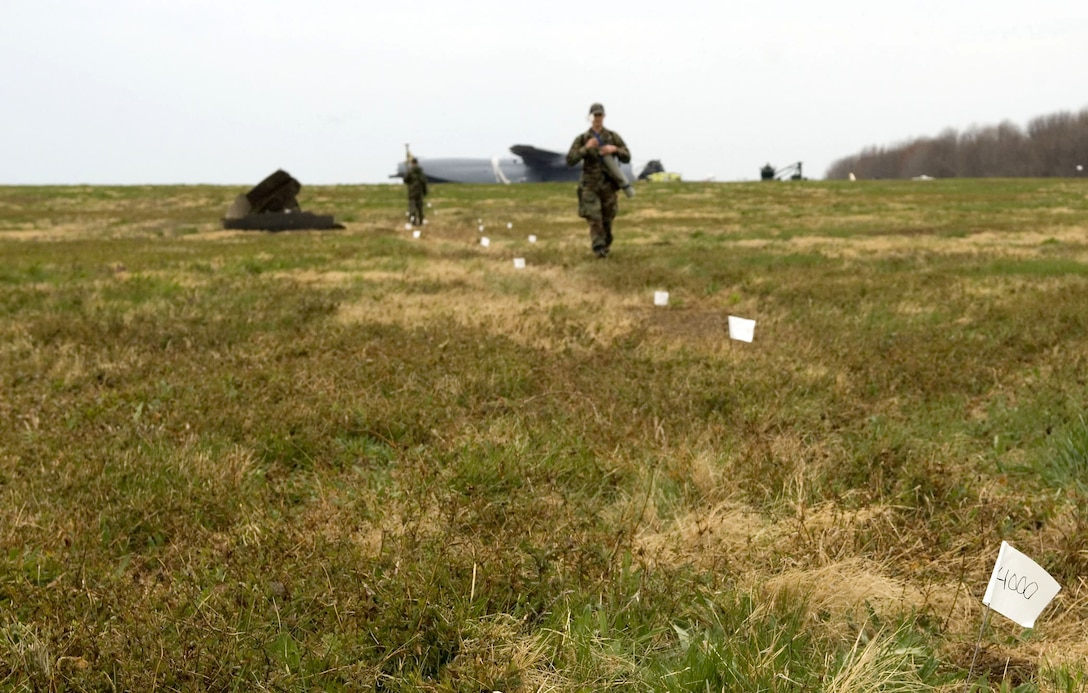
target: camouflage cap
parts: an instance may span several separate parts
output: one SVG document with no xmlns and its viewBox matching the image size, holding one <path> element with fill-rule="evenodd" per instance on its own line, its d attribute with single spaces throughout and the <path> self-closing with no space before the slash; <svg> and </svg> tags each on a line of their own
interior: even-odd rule
<svg viewBox="0 0 1088 693">
<path fill-rule="evenodd" d="M 593 103 L 589 109 L 589 114 L 593 115 L 598 114 L 605 115 L 605 110 L 602 104 L 598 103 Z"/>
</svg>

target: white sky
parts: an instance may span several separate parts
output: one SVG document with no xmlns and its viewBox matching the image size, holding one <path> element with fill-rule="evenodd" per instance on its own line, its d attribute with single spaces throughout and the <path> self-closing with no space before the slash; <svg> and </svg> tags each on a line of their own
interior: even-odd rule
<svg viewBox="0 0 1088 693">
<path fill-rule="evenodd" d="M 622 134 L 638 163 L 655 157 L 688 180 L 753 180 L 766 162 L 779 167 L 801 160 L 807 177 L 822 178 L 831 162 L 869 147 L 1009 120 L 1021 127 L 1036 116 L 1088 107 L 1083 50 L 1088 39 L 1088 3 L 1083 0 L 765 0 L 761 1 L 627 0 L 623 3 L 393 0 L 0 0 L 0 184 L 254 184 L 279 167 L 306 184 L 386 182 L 408 143 L 419 157 L 504 155 L 514 143 L 566 152 L 593 100 L 605 103 L 607 125 Z"/>
</svg>

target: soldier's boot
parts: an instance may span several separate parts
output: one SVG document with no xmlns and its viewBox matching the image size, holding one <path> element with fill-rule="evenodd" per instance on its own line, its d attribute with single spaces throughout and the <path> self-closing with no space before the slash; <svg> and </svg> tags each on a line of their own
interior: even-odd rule
<svg viewBox="0 0 1088 693">
<path fill-rule="evenodd" d="M 608 256 L 609 249 L 603 223 L 600 219 L 590 219 L 590 233 L 592 250 L 598 258 L 603 258 Z"/>
</svg>

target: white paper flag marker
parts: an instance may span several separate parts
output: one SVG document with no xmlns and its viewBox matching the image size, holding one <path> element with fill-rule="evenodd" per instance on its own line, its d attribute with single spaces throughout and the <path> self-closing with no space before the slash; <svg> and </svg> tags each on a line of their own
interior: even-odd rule
<svg viewBox="0 0 1088 693">
<path fill-rule="evenodd" d="M 413 230 L 413 238 L 417 239 L 421 237 L 421 231 L 417 230 Z"/>
<path fill-rule="evenodd" d="M 1061 589 L 1060 585 L 1043 569 L 1031 559 L 1002 541 L 999 554 L 982 602 L 994 610 L 1026 628 L 1033 628 L 1035 620 Z"/>
<path fill-rule="evenodd" d="M 515 269 L 523 269 L 526 267 L 526 263 L 525 258 L 515 258 L 513 259 Z"/>
<path fill-rule="evenodd" d="M 529 235 L 528 238 L 528 242 L 531 243 L 536 243 L 537 239 L 538 238 L 534 235 Z"/>
<path fill-rule="evenodd" d="M 729 335 L 731 339 L 748 342 L 752 342 L 754 337 L 755 320 L 741 318 L 730 315 L 728 319 Z"/>
<path fill-rule="evenodd" d="M 482 224 L 478 226 L 478 232 L 482 233 L 484 231 L 484 227 Z"/>
<path fill-rule="evenodd" d="M 669 293 L 666 291 L 654 291 L 654 306 L 664 306 L 668 305 Z"/>
<path fill-rule="evenodd" d="M 412 225 L 410 222 L 405 224 L 405 230 L 410 230 L 412 229 Z"/>
<path fill-rule="evenodd" d="M 482 237 L 480 240 L 480 244 L 484 247 L 488 247 L 490 245 L 490 241 L 488 237 Z"/>
<path fill-rule="evenodd" d="M 512 222 L 508 222 L 506 225 L 507 229 L 512 229 Z"/>
</svg>

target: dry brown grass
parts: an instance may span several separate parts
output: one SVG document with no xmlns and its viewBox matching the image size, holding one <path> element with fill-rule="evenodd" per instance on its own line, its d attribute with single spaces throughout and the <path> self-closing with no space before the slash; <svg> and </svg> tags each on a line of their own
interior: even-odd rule
<svg viewBox="0 0 1088 693">
<path fill-rule="evenodd" d="M 317 190 L 313 202 L 352 217 L 344 231 L 295 235 L 221 231 L 216 219 L 235 191 L 185 189 L 163 201 L 143 191 L 76 189 L 0 208 L 0 242 L 13 258 L 0 285 L 13 308 L 3 326 L 0 461 L 0 685 L 199 689 L 229 681 L 191 641 L 270 689 L 300 684 L 294 644 L 314 681 L 351 689 L 382 679 L 406 688 L 528 691 L 624 688 L 680 663 L 678 629 L 708 630 L 735 594 L 756 604 L 743 622 L 757 631 L 797 605 L 818 652 L 797 653 L 824 691 L 872 690 L 910 668 L 895 657 L 900 638 L 882 627 L 904 620 L 949 669 L 966 666 L 981 615 L 978 601 L 1001 537 L 1068 574 L 1084 563 L 1082 511 L 1031 472 L 1084 400 L 1080 366 L 1088 356 L 1079 303 L 1088 253 L 1079 203 L 1058 185 L 1054 204 L 990 211 L 952 182 L 943 187 L 723 186 L 652 188 L 622 206 L 615 257 L 602 264 L 589 258 L 584 225 L 571 215 L 569 187 L 527 189 L 520 204 L 470 188 L 445 188 L 419 242 L 404 232 L 397 189 Z M 1070 578 L 1033 635 L 995 620 L 982 670 L 996 676 L 1007 662 L 1021 681 L 1038 681 L 1047 667 L 1084 667 L 1088 583 Z M 726 332 L 728 314 L 758 319 L 755 344 L 731 343 Z M 492 247 L 480 247 L 476 218 L 485 218 Z M 652 306 L 654 289 L 670 290 L 669 307 Z M 125 673 L 106 669 L 125 656 Z"/>
</svg>

